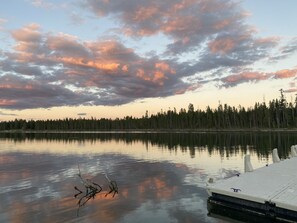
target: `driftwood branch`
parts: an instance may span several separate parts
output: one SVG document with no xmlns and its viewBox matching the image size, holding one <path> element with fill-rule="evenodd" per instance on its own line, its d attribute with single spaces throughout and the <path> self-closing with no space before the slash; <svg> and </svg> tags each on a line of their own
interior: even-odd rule
<svg viewBox="0 0 297 223">
<path fill-rule="evenodd" d="M 80 169 L 78 164 L 78 169 L 79 173 L 77 174 L 81 181 L 83 185 L 84 189 L 80 189 L 76 186 L 74 186 L 75 191 L 77 192 L 74 196 L 74 198 L 78 198 L 79 199 L 77 203 L 78 207 L 77 212 L 77 216 L 79 216 L 79 211 L 80 207 L 84 206 L 92 197 L 94 199 L 96 195 L 100 193 L 102 191 L 102 187 L 98 184 L 94 182 L 89 179 L 85 179 L 82 177 Z M 113 193 L 113 197 L 116 195 L 114 194 L 118 194 L 118 187 L 116 181 L 110 180 L 106 174 L 105 175 L 106 178 L 108 182 L 109 193 L 108 191 L 105 195 L 105 197 L 108 195 Z"/>
</svg>

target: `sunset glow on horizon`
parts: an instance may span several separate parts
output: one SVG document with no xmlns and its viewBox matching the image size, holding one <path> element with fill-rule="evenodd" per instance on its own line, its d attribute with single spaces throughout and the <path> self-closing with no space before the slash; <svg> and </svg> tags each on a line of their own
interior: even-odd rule
<svg viewBox="0 0 297 223">
<path fill-rule="evenodd" d="M 297 94 L 297 16 L 295 12 L 297 1 L 293 0 L 263 2 L 243 0 L 166 0 L 162 1 L 148 0 L 144 1 L 134 0 L 121 1 L 113 0 L 69 0 L 65 1 L 51 0 L 11 0 L 1 5 L 0 14 L 0 121 L 19 119 L 36 119 L 91 118 L 122 118 L 126 116 L 141 117 L 147 111 L 152 115 L 162 110 L 187 108 L 188 104 L 192 103 L 196 109 L 204 109 L 208 106 L 215 108 L 219 103 L 247 107 L 253 106 L 255 102 L 261 102 L 279 98 L 279 90 L 283 89 L 288 102 L 294 102 Z"/>
</svg>

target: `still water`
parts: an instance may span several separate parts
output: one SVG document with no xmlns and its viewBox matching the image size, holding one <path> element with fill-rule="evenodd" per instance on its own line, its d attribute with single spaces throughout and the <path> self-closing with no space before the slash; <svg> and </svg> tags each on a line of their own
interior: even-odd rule
<svg viewBox="0 0 297 223">
<path fill-rule="evenodd" d="M 261 167 L 272 162 L 271 157 L 272 148 L 279 148 L 280 158 L 288 158 L 290 145 L 297 143 L 297 133 L 143 133 L 139 132 L 129 133 L 121 133 L 54 133 L 0 134 L 0 222 L 102 222 L 106 223 L 115 222 L 123 223 L 130 222 L 160 222 L 164 223 L 185 222 L 231 222 L 229 220 L 208 216 L 207 205 L 208 196 L 205 189 L 206 182 L 210 178 L 226 178 L 243 171 L 243 158 L 245 154 L 250 154 L 252 163 L 254 168 Z M 84 191 L 84 186 L 78 174 L 84 179 L 88 179 L 102 187 L 102 191 L 88 201 L 80 208 L 77 204 L 81 195 L 73 196 L 78 192 L 74 187 Z M 119 194 L 106 194 L 110 191 L 108 179 L 116 181 Z"/>
</svg>

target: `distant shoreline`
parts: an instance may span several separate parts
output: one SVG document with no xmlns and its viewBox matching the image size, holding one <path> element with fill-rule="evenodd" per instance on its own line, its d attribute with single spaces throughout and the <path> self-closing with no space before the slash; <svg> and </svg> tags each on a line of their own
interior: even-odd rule
<svg viewBox="0 0 297 223">
<path fill-rule="evenodd" d="M 226 132 L 224 133 L 233 132 L 231 133 L 240 132 L 240 133 L 247 132 L 296 132 L 297 134 L 297 128 L 281 128 L 277 129 L 257 128 L 248 128 L 246 129 L 130 129 L 122 130 L 124 129 L 102 130 L 65 130 L 20 130 L 0 130 L 0 133 L 213 133 Z"/>
</svg>

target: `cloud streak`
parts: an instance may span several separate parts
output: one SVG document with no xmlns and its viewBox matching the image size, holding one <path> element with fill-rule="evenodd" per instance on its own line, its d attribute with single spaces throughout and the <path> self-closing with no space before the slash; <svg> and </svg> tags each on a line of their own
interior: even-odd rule
<svg viewBox="0 0 297 223">
<path fill-rule="evenodd" d="M 225 87 L 232 87 L 245 82 L 256 82 L 274 79 L 288 79 L 293 80 L 296 76 L 296 69 L 289 69 L 266 73 L 249 68 L 259 61 L 279 61 L 289 57 L 295 53 L 297 48 L 297 40 L 293 38 L 285 45 L 280 46 L 280 37 L 259 38 L 254 28 L 246 24 L 247 13 L 241 8 L 239 3 L 229 0 L 169 0 L 159 1 L 151 0 L 147 1 L 131 0 L 124 1 L 110 0 L 79 0 L 81 6 L 80 10 L 92 12 L 98 21 L 103 17 L 108 17 L 116 21 L 119 26 L 116 33 L 108 39 L 103 37 L 92 41 L 83 40 L 78 37 L 64 33 L 45 32 L 40 25 L 34 23 L 9 31 L 14 43 L 12 50 L 0 50 L 0 107 L 8 109 L 47 108 L 57 106 L 97 105 L 118 105 L 132 102 L 138 99 L 170 96 L 196 90 L 208 82 Z M 162 34 L 169 40 L 164 52 L 153 56 L 142 56 L 121 41 L 122 33 L 126 38 L 137 39 L 156 36 Z M 37 7 L 50 6 L 44 1 L 30 1 Z M 85 21 L 80 17 L 80 22 Z M 277 51 L 276 55 L 271 53 Z"/>
</svg>

